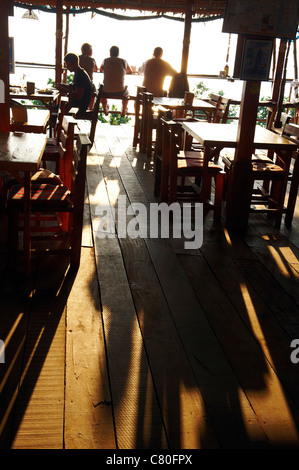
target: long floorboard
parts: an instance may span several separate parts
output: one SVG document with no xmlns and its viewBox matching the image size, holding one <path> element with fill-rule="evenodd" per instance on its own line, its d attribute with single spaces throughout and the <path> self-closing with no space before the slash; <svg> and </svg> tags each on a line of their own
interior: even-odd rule
<svg viewBox="0 0 299 470">
<path fill-rule="evenodd" d="M 86 195 L 81 264 L 77 274 L 67 270 L 67 260 L 48 257 L 35 258 L 31 278 L 25 279 L 20 266 L 8 272 L 5 262 L 5 243 L 1 238 L 1 296 L 0 337 L 5 343 L 5 363 L 0 365 L 0 447 L 19 449 L 37 448 L 74 449 L 212 449 L 299 448 L 299 383 L 298 364 L 291 362 L 291 340 L 299 338 L 298 306 L 299 302 L 299 215 L 298 204 L 291 231 L 283 225 L 278 232 L 261 216 L 251 215 L 247 232 L 242 236 L 229 232 L 222 226 L 214 227 L 210 213 L 204 222 L 202 246 L 196 249 L 185 248 L 185 238 L 163 237 L 153 238 L 145 234 L 141 210 L 149 214 L 152 203 L 158 202 L 153 196 L 154 172 L 153 162 L 132 148 L 133 128 L 130 124 L 120 126 L 98 125 L 95 143 L 88 157 Z"/>
</svg>

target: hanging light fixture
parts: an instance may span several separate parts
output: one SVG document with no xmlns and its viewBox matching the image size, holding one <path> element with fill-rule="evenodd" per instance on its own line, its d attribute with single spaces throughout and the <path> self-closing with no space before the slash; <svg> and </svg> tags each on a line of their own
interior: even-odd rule
<svg viewBox="0 0 299 470">
<path fill-rule="evenodd" d="M 24 19 L 30 19 L 39 20 L 38 16 L 35 13 L 35 12 L 30 9 L 26 11 L 22 17 Z"/>
</svg>

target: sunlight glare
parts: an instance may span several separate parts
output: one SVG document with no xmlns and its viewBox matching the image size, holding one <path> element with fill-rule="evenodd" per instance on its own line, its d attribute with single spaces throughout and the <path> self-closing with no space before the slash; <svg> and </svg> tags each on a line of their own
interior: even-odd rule
<svg viewBox="0 0 299 470">
<path fill-rule="evenodd" d="M 114 157 L 110 163 L 109 167 L 110 166 L 112 168 L 119 168 L 121 163 L 121 157 Z"/>
<path fill-rule="evenodd" d="M 247 390 L 248 397 L 253 407 L 256 401 L 262 424 L 265 425 L 266 432 L 270 440 L 276 441 L 281 444 L 281 440 L 285 440 L 286 444 L 296 442 L 298 438 L 298 434 L 294 424 L 293 418 L 283 389 L 277 376 L 274 369 L 275 362 L 272 358 L 262 328 L 254 305 L 247 287 L 245 284 L 241 283 L 240 288 L 248 314 L 248 317 L 254 334 L 260 345 L 265 357 L 265 366 L 268 372 L 263 374 L 264 387 L 252 390 Z"/>
<path fill-rule="evenodd" d="M 226 228 L 224 228 L 224 234 L 227 242 L 229 246 L 232 246 L 232 243 L 228 232 Z"/>
<path fill-rule="evenodd" d="M 282 258 L 277 251 L 273 246 L 268 246 L 268 249 L 272 257 L 280 271 L 280 273 L 284 276 L 288 278 L 290 278 L 290 274 L 287 269 L 282 259 Z"/>
</svg>

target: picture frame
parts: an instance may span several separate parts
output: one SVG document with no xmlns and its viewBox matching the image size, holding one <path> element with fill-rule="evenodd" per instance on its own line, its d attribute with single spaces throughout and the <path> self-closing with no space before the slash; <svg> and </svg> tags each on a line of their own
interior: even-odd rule
<svg viewBox="0 0 299 470">
<path fill-rule="evenodd" d="M 14 49 L 14 39 L 13 37 L 9 37 L 9 73 L 14 74 L 15 72 L 15 66 Z"/>
<path fill-rule="evenodd" d="M 268 81 L 269 77 L 270 67 L 272 58 L 273 44 L 273 38 L 245 38 L 243 44 L 243 49 L 240 70 L 240 80 Z"/>
</svg>

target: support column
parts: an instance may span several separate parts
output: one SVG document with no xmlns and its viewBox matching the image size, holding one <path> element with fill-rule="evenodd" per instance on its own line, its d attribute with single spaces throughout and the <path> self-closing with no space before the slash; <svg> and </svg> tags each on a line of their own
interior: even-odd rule
<svg viewBox="0 0 299 470">
<path fill-rule="evenodd" d="M 62 65 L 63 61 L 62 52 L 63 46 L 62 48 L 63 36 L 63 0 L 57 0 L 56 3 L 56 52 L 55 75 L 55 79 L 56 87 L 62 80 Z"/>
<path fill-rule="evenodd" d="M 10 132 L 10 116 L 9 93 L 9 23 L 8 18 L 12 11 L 12 4 L 11 0 L 2 0 L 1 4 L 0 27 L 0 132 Z"/>
<path fill-rule="evenodd" d="M 283 66 L 285 59 L 286 50 L 287 42 L 285 39 L 281 39 L 278 53 L 278 57 L 276 63 L 276 70 L 274 78 L 274 81 L 272 89 L 272 101 L 277 103 L 279 98 L 279 94 L 281 83 L 283 70 Z M 270 123 L 274 121 L 274 116 L 271 114 L 276 113 L 277 109 L 276 105 L 273 110 L 268 113 L 267 120 L 267 128 L 271 128 Z"/>
<path fill-rule="evenodd" d="M 235 152 L 234 163 L 231 175 L 231 183 L 227 197 L 226 212 L 226 224 L 227 228 L 243 231 L 247 228 L 251 196 L 251 188 L 249 175 L 251 172 L 251 158 L 252 154 L 260 90 L 260 81 L 248 81 L 244 83 L 241 103 L 237 137 L 237 147 Z"/>
<path fill-rule="evenodd" d="M 191 31 L 192 20 L 192 16 L 193 0 L 188 0 L 186 8 L 184 27 L 183 49 L 182 50 L 181 72 L 183 73 L 187 73 L 188 60 L 189 54 L 189 50 Z"/>
<path fill-rule="evenodd" d="M 67 7 L 66 12 L 66 19 L 65 32 L 64 51 L 64 57 L 68 52 L 68 48 L 69 30 L 69 15 L 70 7 Z M 67 81 L 67 70 L 65 70 L 63 74 L 63 82 L 66 83 Z"/>
</svg>

